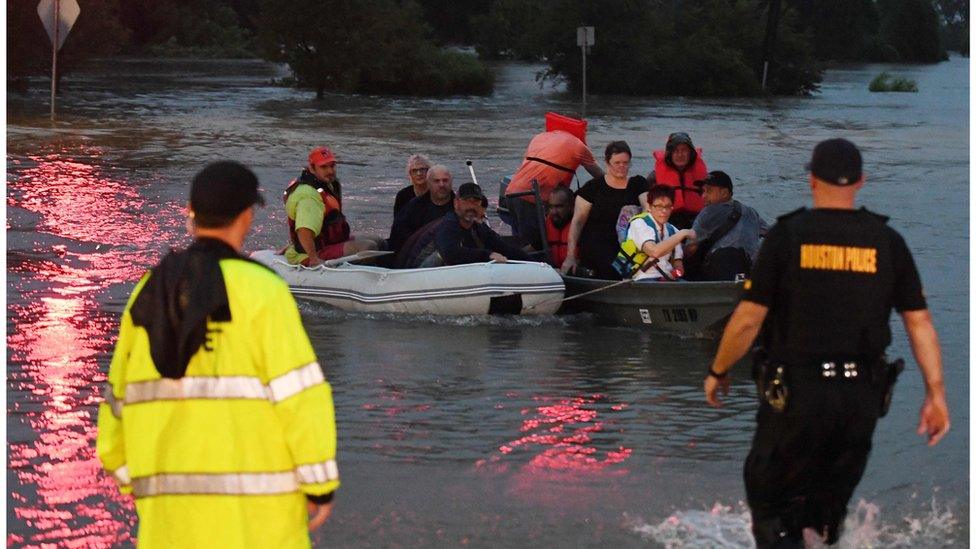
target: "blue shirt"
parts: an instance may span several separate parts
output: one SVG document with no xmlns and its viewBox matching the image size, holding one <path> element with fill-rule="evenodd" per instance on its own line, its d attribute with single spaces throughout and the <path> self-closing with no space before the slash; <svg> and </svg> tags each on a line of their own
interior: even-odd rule
<svg viewBox="0 0 976 549">
<path fill-rule="evenodd" d="M 743 248 L 754 262 L 760 248 L 760 235 L 765 233 L 770 229 L 768 224 L 753 208 L 740 204 L 742 214 L 740 219 L 730 231 L 711 247 L 710 253 L 720 248 L 731 247 Z M 694 222 L 692 228 L 696 236 L 696 243 L 700 244 L 724 224 L 733 211 L 733 201 L 708 205 L 699 213 Z"/>
</svg>

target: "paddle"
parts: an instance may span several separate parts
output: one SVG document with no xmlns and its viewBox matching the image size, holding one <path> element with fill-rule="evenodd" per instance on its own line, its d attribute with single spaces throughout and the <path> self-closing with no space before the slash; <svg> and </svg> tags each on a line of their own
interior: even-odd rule
<svg viewBox="0 0 976 549">
<path fill-rule="evenodd" d="M 346 263 L 353 263 L 364 260 L 396 253 L 391 250 L 384 251 L 376 250 L 364 250 L 353 254 L 329 260 L 324 261 L 313 267 L 304 267 L 307 269 L 316 269 L 322 267 L 334 267 Z"/>
</svg>

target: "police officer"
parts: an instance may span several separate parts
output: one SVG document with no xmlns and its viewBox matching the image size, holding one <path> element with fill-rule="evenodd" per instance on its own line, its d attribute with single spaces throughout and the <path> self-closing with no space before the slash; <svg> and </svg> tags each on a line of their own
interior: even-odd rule
<svg viewBox="0 0 976 549">
<path fill-rule="evenodd" d="M 263 204 L 255 174 L 236 162 L 218 162 L 205 167 L 192 181 L 189 208 L 195 242 L 185 251 L 171 252 L 139 281 L 122 316 L 118 341 L 110 365 L 104 402 L 100 404 L 96 450 L 105 469 L 117 480 L 123 493 L 133 493 L 139 520 L 139 547 L 310 547 L 308 531 L 321 525 L 332 511 L 332 495 L 340 484 L 336 464 L 336 435 L 331 389 L 316 358 L 287 285 L 272 271 L 239 255 L 257 204 Z"/>
<path fill-rule="evenodd" d="M 888 321 L 892 307 L 901 314 L 926 390 L 917 433 L 927 435 L 929 445 L 937 444 L 949 428 L 939 344 L 912 256 L 900 234 L 886 225 L 887 218 L 862 208 L 854 209 L 856 194 L 864 184 L 860 151 L 845 139 L 830 139 L 815 146 L 809 167 L 814 209 L 804 208 L 780 217 L 765 240 L 741 301 L 725 329 L 717 354 L 704 382 L 705 397 L 712 406 L 721 406 L 717 392 L 729 393 L 729 370 L 750 348 L 762 328 L 762 353 L 757 353 L 756 377 L 760 400 L 755 437 L 744 470 L 747 497 L 753 520 L 753 532 L 758 547 L 795 547 L 807 542 L 837 542 L 848 502 L 864 471 L 876 422 L 883 413 L 899 368 L 882 357 L 891 339 Z"/>
</svg>

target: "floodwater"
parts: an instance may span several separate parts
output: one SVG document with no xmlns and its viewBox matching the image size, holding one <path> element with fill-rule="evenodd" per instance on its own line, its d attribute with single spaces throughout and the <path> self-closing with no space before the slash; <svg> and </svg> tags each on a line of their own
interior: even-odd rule
<svg viewBox="0 0 976 549">
<path fill-rule="evenodd" d="M 353 231 L 386 235 L 395 191 L 405 184 L 404 159 L 420 151 L 455 170 L 455 185 L 470 179 L 463 161 L 472 159 L 479 180 L 494 197 L 497 179 L 512 172 L 547 110 L 574 114 L 579 98 L 534 83 L 535 65 L 501 64 L 495 95 L 479 98 L 428 99 L 332 96 L 316 103 L 312 94 L 270 85 L 283 69 L 254 61 L 110 61 L 98 62 L 66 78 L 58 124 L 51 125 L 44 81 L 28 94 L 7 97 L 7 545 L 21 547 L 114 547 L 134 544 L 137 520 L 131 502 L 119 496 L 94 454 L 96 412 L 121 311 L 136 279 L 171 247 L 188 244 L 182 212 L 190 177 L 205 163 L 221 157 L 242 160 L 258 172 L 271 205 L 260 212 L 247 250 L 283 245 L 287 236 L 278 193 L 296 175 L 310 146 L 327 143 L 337 152 Z M 484 318 L 370 317 L 303 305 L 304 321 L 336 395 L 342 480 L 334 516 L 313 538 L 320 547 L 534 546 L 751 547 L 741 471 L 753 428 L 754 392 L 740 364 L 725 409 L 707 408 L 699 387 L 716 342 L 654 336 L 638 330 L 597 326 L 588 317 Z M 816 97 L 741 100 L 590 97 L 590 142 L 599 155 L 608 141 L 625 138 L 635 152 L 633 171 L 647 174 L 651 155 L 673 130 L 689 131 L 711 167 L 733 175 L 736 197 L 771 219 L 808 203 L 803 167 L 815 142 L 843 135 L 862 146 L 868 178 L 861 202 L 888 215 L 914 251 L 942 343 L 953 430 L 939 446 L 928 449 L 914 431 L 923 391 L 918 370 L 909 369 L 899 382 L 891 413 L 879 424 L 869 468 L 856 493 L 842 546 L 939 547 L 969 542 L 969 109 L 968 58 L 927 66 L 854 66 L 829 71 Z M 882 69 L 917 80 L 918 94 L 869 94 L 868 83 Z M 899 320 L 890 355 L 910 355 Z"/>
</svg>

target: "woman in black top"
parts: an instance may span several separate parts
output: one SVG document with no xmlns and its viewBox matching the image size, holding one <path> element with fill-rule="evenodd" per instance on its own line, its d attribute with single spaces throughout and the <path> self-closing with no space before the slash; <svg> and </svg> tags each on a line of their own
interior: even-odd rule
<svg viewBox="0 0 976 549">
<path fill-rule="evenodd" d="M 639 205 L 646 210 L 647 180 L 641 176 L 628 177 L 632 152 L 625 141 L 613 141 L 605 149 L 606 175 L 589 180 L 578 192 L 568 240 L 568 252 L 561 271 L 569 274 L 578 264 L 592 270 L 598 279 L 619 279 L 620 275 L 611 266 L 619 248 L 616 227 L 621 208 L 630 205 Z"/>
</svg>

